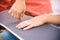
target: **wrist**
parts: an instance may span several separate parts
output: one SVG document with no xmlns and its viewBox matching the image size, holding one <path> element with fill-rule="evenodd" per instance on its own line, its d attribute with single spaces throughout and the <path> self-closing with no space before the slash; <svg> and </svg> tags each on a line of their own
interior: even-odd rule
<svg viewBox="0 0 60 40">
<path fill-rule="evenodd" d="M 15 3 L 22 4 L 22 5 L 25 4 L 25 0 L 16 0 Z"/>
<path fill-rule="evenodd" d="M 22 1 L 26 1 L 24 0 L 16 0 L 17 2 Z"/>
<path fill-rule="evenodd" d="M 40 17 L 42 17 L 42 21 L 45 23 L 47 23 L 48 15 L 49 14 L 45 14 Z"/>
</svg>

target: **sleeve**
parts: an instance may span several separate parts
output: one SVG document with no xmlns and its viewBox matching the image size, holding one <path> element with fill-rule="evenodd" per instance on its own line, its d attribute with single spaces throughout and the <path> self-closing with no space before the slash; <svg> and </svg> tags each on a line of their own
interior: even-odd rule
<svg viewBox="0 0 60 40">
<path fill-rule="evenodd" d="M 51 2 L 53 13 L 55 15 L 60 15 L 60 1 L 59 0 L 55 0 Z"/>
<path fill-rule="evenodd" d="M 16 1 L 14 0 L 4 0 L 0 1 L 0 12 L 5 10 L 11 7 L 14 2 Z"/>
</svg>

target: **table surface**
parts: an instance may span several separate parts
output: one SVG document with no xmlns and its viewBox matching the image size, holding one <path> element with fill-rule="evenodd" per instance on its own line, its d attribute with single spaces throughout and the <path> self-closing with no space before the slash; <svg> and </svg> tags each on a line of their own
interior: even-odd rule
<svg viewBox="0 0 60 40">
<path fill-rule="evenodd" d="M 58 39 L 55 39 L 55 38 L 57 38 L 59 34 L 60 35 L 59 32 L 60 32 L 60 30 L 56 28 L 53 27 L 52 25 L 49 25 L 49 24 L 44 25 L 37 28 L 33 28 L 33 29 L 26 31 L 16 29 L 16 27 L 15 27 L 18 23 L 21 22 L 21 21 L 19 21 L 16 19 L 12 17 L 7 13 L 8 11 L 5 11 L 0 13 L 0 21 L 2 24 L 6 25 L 7 28 L 9 28 L 12 32 L 16 34 L 18 38 L 21 38 L 22 37 L 24 40 L 58 40 Z M 60 4 L 59 4 L 60 3 L 59 0 L 57 1 L 57 0 L 55 0 L 54 2 L 52 2 L 52 7 L 54 11 L 54 13 L 60 13 L 59 9 L 60 10 Z M 22 21 L 32 18 L 30 16 L 26 16 L 26 15 L 23 17 Z M 56 7 L 57 4 L 57 7 Z M 54 38 L 54 39 L 53 39 Z"/>
<path fill-rule="evenodd" d="M 16 26 L 18 23 L 28 19 L 32 18 L 32 17 L 24 15 L 24 16 L 21 21 L 18 20 L 12 17 L 7 13 L 9 11 L 3 11 L 5 12 L 1 12 L 0 15 L 0 22 L 3 24 L 13 32 L 17 35 L 18 38 L 23 38 L 25 40 L 57 40 L 52 38 L 57 37 L 59 36 L 57 36 L 59 31 L 58 30 L 58 29 L 53 27 L 53 26 L 48 24 L 35 28 L 25 31 L 21 30 L 23 29 L 20 30 L 16 29 Z"/>
</svg>

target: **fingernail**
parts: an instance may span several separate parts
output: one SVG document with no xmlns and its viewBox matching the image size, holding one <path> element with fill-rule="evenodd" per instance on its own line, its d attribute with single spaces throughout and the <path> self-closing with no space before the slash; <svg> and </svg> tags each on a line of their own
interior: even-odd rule
<svg viewBox="0 0 60 40">
<path fill-rule="evenodd" d="M 21 29 L 19 27 L 16 29 Z"/>
<path fill-rule="evenodd" d="M 17 25 L 16 27 L 17 29 L 19 25 Z"/>
<path fill-rule="evenodd" d="M 7 12 L 10 14 L 11 12 L 11 10 Z"/>
<path fill-rule="evenodd" d="M 17 29 L 17 26 L 16 27 Z"/>
<path fill-rule="evenodd" d="M 24 28 L 23 30 L 28 30 Z"/>
<path fill-rule="evenodd" d="M 15 27 L 18 28 L 18 26 Z"/>
</svg>

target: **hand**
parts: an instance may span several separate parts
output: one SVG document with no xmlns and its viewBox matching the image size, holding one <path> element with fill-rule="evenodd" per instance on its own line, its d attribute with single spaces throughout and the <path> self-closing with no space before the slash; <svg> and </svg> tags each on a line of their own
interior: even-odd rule
<svg viewBox="0 0 60 40">
<path fill-rule="evenodd" d="M 38 27 L 36 26 L 42 25 L 46 23 L 47 19 L 46 15 L 41 15 L 43 16 L 37 16 L 29 20 L 27 20 L 21 23 L 16 26 L 18 29 L 22 29 L 23 27 L 23 30 L 27 30 L 33 28 L 34 27 Z"/>
<path fill-rule="evenodd" d="M 7 30 L 4 29 L 0 30 L 2 32 L 7 32 L 5 31 Z"/>
<path fill-rule="evenodd" d="M 22 19 L 21 18 L 23 15 L 25 11 L 25 0 L 16 0 L 16 1 L 13 5 L 9 11 L 9 12 L 11 15 L 12 16 L 18 19 Z"/>
</svg>

